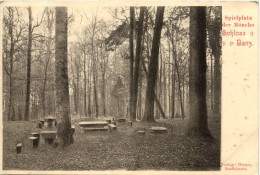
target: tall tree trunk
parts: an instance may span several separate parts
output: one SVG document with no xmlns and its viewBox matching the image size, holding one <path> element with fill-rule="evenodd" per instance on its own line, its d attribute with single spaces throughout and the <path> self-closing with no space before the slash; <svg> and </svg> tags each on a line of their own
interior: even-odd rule
<svg viewBox="0 0 260 175">
<path fill-rule="evenodd" d="M 215 7 L 214 10 L 215 14 L 215 18 L 211 19 L 210 20 L 211 23 L 208 26 L 209 40 L 210 46 L 212 50 L 212 54 L 213 54 L 215 59 L 214 66 L 214 106 L 213 111 L 216 116 L 220 117 L 221 115 L 221 66 L 220 62 L 221 50 L 221 43 L 222 17 L 222 7 Z M 213 9 L 211 6 L 210 10 Z"/>
<path fill-rule="evenodd" d="M 214 78 L 213 74 L 214 76 L 213 69 L 213 62 L 212 53 L 211 56 L 211 71 L 210 69 L 211 76 L 210 83 L 211 81 L 210 86 L 211 86 L 210 90 L 211 88 L 211 93 L 210 98 L 211 96 L 210 100 L 211 98 L 211 105 L 210 110 L 211 108 L 211 114 L 213 112 L 214 106 Z"/>
<path fill-rule="evenodd" d="M 96 114 L 96 118 L 98 118 L 99 114 L 99 110 L 98 95 L 98 89 L 97 91 L 98 86 L 97 69 L 97 65 L 96 65 L 98 61 L 98 50 L 97 51 L 97 55 L 96 60 L 94 56 L 93 64 L 94 62 L 93 66 L 94 70 L 93 70 L 94 90 L 95 106 Z M 98 47 L 96 48 L 98 49 Z"/>
<path fill-rule="evenodd" d="M 163 110 L 160 102 L 157 97 L 156 92 L 155 95 L 154 99 L 157 106 L 160 112 L 160 113 L 164 119 L 166 118 L 165 114 Z M 141 60 L 144 72 L 146 77 L 148 77 L 148 73 L 146 68 L 145 65 L 143 58 Z"/>
<path fill-rule="evenodd" d="M 77 96 L 77 87 L 76 83 L 73 83 L 73 89 L 74 103 L 74 110 L 77 115 L 78 113 L 78 109 Z"/>
<path fill-rule="evenodd" d="M 172 68 L 172 106 L 171 110 L 172 108 L 171 113 L 171 118 L 175 118 L 175 85 L 176 73 L 175 68 Z"/>
<path fill-rule="evenodd" d="M 139 20 L 138 25 L 137 35 L 136 48 L 135 65 L 134 69 L 133 86 L 133 107 L 131 117 L 132 121 L 136 121 L 136 109 L 138 93 L 138 85 L 140 65 L 140 61 L 142 54 L 142 43 L 143 27 L 144 13 L 145 7 L 141 7 L 140 10 Z"/>
<path fill-rule="evenodd" d="M 183 119 L 185 118 L 184 114 L 184 110 L 182 102 L 182 96 L 181 87 L 180 80 L 181 82 L 179 72 L 179 67 L 177 61 L 177 54 L 175 48 L 174 50 L 174 59 L 175 67 L 178 79 L 178 85 L 179 99 L 181 108 L 181 112 L 182 118 Z"/>
<path fill-rule="evenodd" d="M 84 74 L 84 116 L 87 116 L 87 103 L 86 105 L 87 100 L 86 97 L 87 99 L 86 94 L 86 80 L 87 82 L 86 77 L 86 55 L 84 50 L 83 56 L 84 58 L 83 57 L 84 61 L 84 64 L 83 62 L 84 66 L 84 72 L 83 70 Z"/>
<path fill-rule="evenodd" d="M 134 29 L 135 13 L 135 9 L 134 7 L 130 7 L 130 29 L 129 42 L 130 60 L 130 65 L 129 63 L 130 69 L 130 76 L 129 74 L 130 79 L 129 92 L 130 92 L 129 101 L 129 112 L 130 118 L 132 121 L 133 117 L 132 114 L 134 113 L 133 110 L 133 78 L 134 72 L 133 74 L 134 68 Z"/>
<path fill-rule="evenodd" d="M 9 79 L 10 77 L 9 82 L 9 97 L 8 114 L 8 121 L 10 121 L 12 117 L 12 115 L 14 115 L 12 111 L 13 103 L 13 62 L 14 50 L 14 46 L 13 29 L 13 13 L 12 9 L 9 10 L 11 21 L 11 23 L 9 27 L 9 33 L 11 41 L 10 48 L 10 66 L 9 75 L 10 73 Z"/>
<path fill-rule="evenodd" d="M 106 116 L 106 95 L 105 94 L 106 90 L 106 86 L 105 71 L 105 67 L 104 68 L 104 69 L 102 73 L 102 95 L 101 93 L 102 97 L 103 109 L 103 115 Z M 104 67 L 105 65 L 105 64 L 104 62 Z"/>
<path fill-rule="evenodd" d="M 139 93 L 138 108 L 139 106 L 138 111 L 138 118 L 139 116 L 138 120 L 140 120 L 142 116 L 142 85 L 143 81 L 142 83 L 143 79 L 142 72 L 142 67 L 140 67 L 140 76 L 141 74 L 139 81 Z"/>
<path fill-rule="evenodd" d="M 32 16 L 31 7 L 28 8 L 29 14 L 29 20 L 28 37 L 28 42 L 27 59 L 27 82 L 26 99 L 25 111 L 25 115 L 24 117 L 27 122 L 29 120 L 30 112 L 30 93 L 31 81 L 31 56 L 32 40 Z"/>
<path fill-rule="evenodd" d="M 188 130 L 188 135 L 190 136 L 205 137 L 209 137 L 210 135 L 208 127 L 207 118 L 206 94 L 206 70 L 207 66 L 206 61 L 206 7 L 190 7 L 190 53 L 189 76 L 189 104 L 190 114 Z"/>
<path fill-rule="evenodd" d="M 43 115 L 45 118 L 46 112 L 46 86 L 48 75 L 48 66 L 50 59 L 50 46 L 47 46 L 47 60 L 46 64 L 44 68 L 44 75 L 43 90 L 42 101 Z"/>
<path fill-rule="evenodd" d="M 70 112 L 69 110 L 70 106 L 69 97 L 68 71 L 67 45 L 67 25 L 68 21 L 67 14 L 67 7 L 55 7 L 56 14 L 55 39 L 55 69 L 56 101 L 56 118 L 58 123 L 57 128 L 57 137 L 54 145 L 58 146 L 63 147 L 73 142 L 73 136 L 70 130 L 71 126 Z"/>
<path fill-rule="evenodd" d="M 220 53 L 219 53 L 214 56 L 215 57 L 214 72 L 214 114 L 219 117 L 220 117 L 221 111 L 221 77 L 220 66 L 221 68 L 220 63 Z"/>
<path fill-rule="evenodd" d="M 51 57 L 51 48 L 52 36 L 52 32 L 54 20 L 53 16 L 53 12 L 51 9 L 50 11 L 48 7 L 46 8 L 47 22 L 48 36 L 47 43 L 46 58 L 46 62 L 44 68 L 44 74 L 43 91 L 43 102 L 42 100 L 43 116 L 47 115 L 46 114 L 46 85 L 48 78 L 48 68 Z"/>
<path fill-rule="evenodd" d="M 163 93 L 164 105 L 164 110 L 166 114 L 167 112 L 167 100 L 166 93 L 167 95 L 166 83 L 167 79 L 166 75 L 165 62 L 163 67 L 164 67 L 163 75 L 164 77 L 163 89 Z"/>
<path fill-rule="evenodd" d="M 158 59 L 159 49 L 161 34 L 162 27 L 163 23 L 164 7 L 157 7 L 157 10 L 155 24 L 153 39 L 152 47 L 151 56 L 149 67 L 149 71 L 147 81 L 146 97 L 145 106 L 145 111 L 143 119 L 143 121 L 147 121 L 151 122 L 155 121 L 154 118 L 154 102 L 155 92 L 154 90 L 156 83 L 158 71 Z"/>
<path fill-rule="evenodd" d="M 88 115 L 90 118 L 91 114 L 91 110 L 92 112 L 91 107 L 91 90 L 92 92 L 91 83 L 91 69 L 90 71 L 91 65 L 90 67 L 91 63 L 91 59 L 89 59 L 88 68 Z"/>
</svg>

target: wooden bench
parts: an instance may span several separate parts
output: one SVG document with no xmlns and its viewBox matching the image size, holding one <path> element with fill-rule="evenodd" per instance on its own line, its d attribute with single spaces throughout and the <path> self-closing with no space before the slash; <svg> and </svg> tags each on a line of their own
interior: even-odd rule
<svg viewBox="0 0 260 175">
<path fill-rule="evenodd" d="M 108 128 L 83 128 L 85 132 L 98 131 L 108 131 Z"/>
<path fill-rule="evenodd" d="M 163 127 L 151 127 L 150 130 L 154 133 L 163 133 L 167 132 L 167 128 Z"/>
<path fill-rule="evenodd" d="M 119 117 L 118 122 L 126 122 L 126 119 L 124 118 L 120 118 Z"/>
<path fill-rule="evenodd" d="M 108 124 L 106 121 L 86 121 L 84 122 L 80 122 L 79 125 L 80 127 L 87 128 L 103 128 L 109 125 Z"/>
<path fill-rule="evenodd" d="M 117 130 L 117 126 L 113 124 L 108 124 L 110 130 Z"/>
<path fill-rule="evenodd" d="M 55 131 L 41 131 L 41 136 L 45 139 L 45 143 L 47 143 L 52 144 L 56 137 L 57 132 Z"/>
<path fill-rule="evenodd" d="M 112 121 L 111 124 L 113 124 L 117 126 L 117 122 L 116 121 Z"/>
<path fill-rule="evenodd" d="M 109 127 L 108 129 L 108 123 L 105 121 L 83 121 L 85 122 L 81 122 L 80 121 L 79 126 L 83 128 L 84 132 L 95 131 L 108 131 Z"/>
</svg>

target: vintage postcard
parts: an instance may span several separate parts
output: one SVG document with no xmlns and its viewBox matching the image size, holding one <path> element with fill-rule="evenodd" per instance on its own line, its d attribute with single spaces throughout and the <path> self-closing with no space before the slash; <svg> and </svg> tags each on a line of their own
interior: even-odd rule
<svg viewBox="0 0 260 175">
<path fill-rule="evenodd" d="M 0 174 L 217 174 L 238 174 L 253 175 L 258 174 L 259 118 L 259 97 L 258 93 L 259 69 L 259 19 L 258 2 L 253 1 L 241 2 L 228 2 L 205 1 L 201 2 L 171 1 L 51 1 L 11 2 L 3 1 L 1 5 L 0 30 L 1 60 L 0 64 L 1 74 L 1 97 Z"/>
</svg>

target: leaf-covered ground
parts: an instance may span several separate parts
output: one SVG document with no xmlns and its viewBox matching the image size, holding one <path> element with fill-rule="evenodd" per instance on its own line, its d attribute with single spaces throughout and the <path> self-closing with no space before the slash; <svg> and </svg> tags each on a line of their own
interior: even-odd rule
<svg viewBox="0 0 260 175">
<path fill-rule="evenodd" d="M 76 127 L 76 132 L 74 136 L 75 143 L 63 149 L 58 148 L 54 148 L 50 145 L 46 145 L 41 138 L 39 148 L 32 148 L 28 140 L 29 132 L 37 131 L 36 122 L 17 122 L 4 122 L 3 139 L 3 169 L 6 170 L 117 170 L 121 169 L 128 170 L 219 170 L 220 166 L 220 119 L 211 117 L 209 120 L 209 126 L 212 134 L 215 139 L 210 141 L 205 139 L 198 139 L 185 136 L 187 125 L 187 120 L 178 119 L 170 120 L 161 120 L 154 124 L 134 123 L 132 127 L 128 125 L 124 124 L 119 125 L 117 131 L 109 132 L 83 133 L 77 123 L 80 121 L 76 120 L 72 121 Z M 154 134 L 148 128 L 152 126 L 166 126 L 169 132 L 162 134 Z M 16 144 L 18 141 L 23 143 L 22 153 L 16 155 Z M 140 130 L 145 130 L 147 134 L 141 135 L 136 133 Z"/>
</svg>

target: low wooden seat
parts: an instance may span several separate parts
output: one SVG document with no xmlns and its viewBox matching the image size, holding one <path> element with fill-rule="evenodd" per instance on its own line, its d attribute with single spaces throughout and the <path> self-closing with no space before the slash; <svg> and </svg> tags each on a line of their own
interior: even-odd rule
<svg viewBox="0 0 260 175">
<path fill-rule="evenodd" d="M 113 124 L 108 124 L 110 130 L 117 130 L 117 126 Z"/>
<path fill-rule="evenodd" d="M 16 146 L 16 148 L 17 154 L 21 153 L 22 147 L 22 143 L 18 143 Z"/>
<path fill-rule="evenodd" d="M 31 142 L 30 145 L 31 143 L 33 148 L 34 148 L 38 147 L 39 143 L 39 137 L 30 137 L 28 138 Z"/>
<path fill-rule="evenodd" d="M 117 126 L 117 122 L 116 121 L 112 121 L 111 124 L 113 124 Z"/>
<path fill-rule="evenodd" d="M 126 122 L 126 119 L 124 118 L 120 118 L 119 117 L 118 122 Z"/>
<path fill-rule="evenodd" d="M 163 127 L 151 127 L 150 130 L 154 133 L 163 133 L 167 132 L 167 128 Z"/>
<path fill-rule="evenodd" d="M 86 132 L 97 131 L 108 131 L 108 128 L 84 128 L 85 133 Z"/>
<path fill-rule="evenodd" d="M 43 126 L 42 122 L 39 122 L 38 124 L 38 128 L 41 129 L 42 129 L 42 125 Z"/>
<path fill-rule="evenodd" d="M 141 135 L 145 135 L 145 131 L 138 131 L 137 133 Z"/>
<path fill-rule="evenodd" d="M 98 128 L 107 126 L 109 124 L 105 121 L 83 121 L 85 122 L 81 122 L 80 121 L 79 126 L 85 128 L 90 128 L 90 127 L 94 128 Z"/>
<path fill-rule="evenodd" d="M 73 124 L 71 127 L 71 133 L 74 134 L 75 132 L 75 126 Z"/>
</svg>

